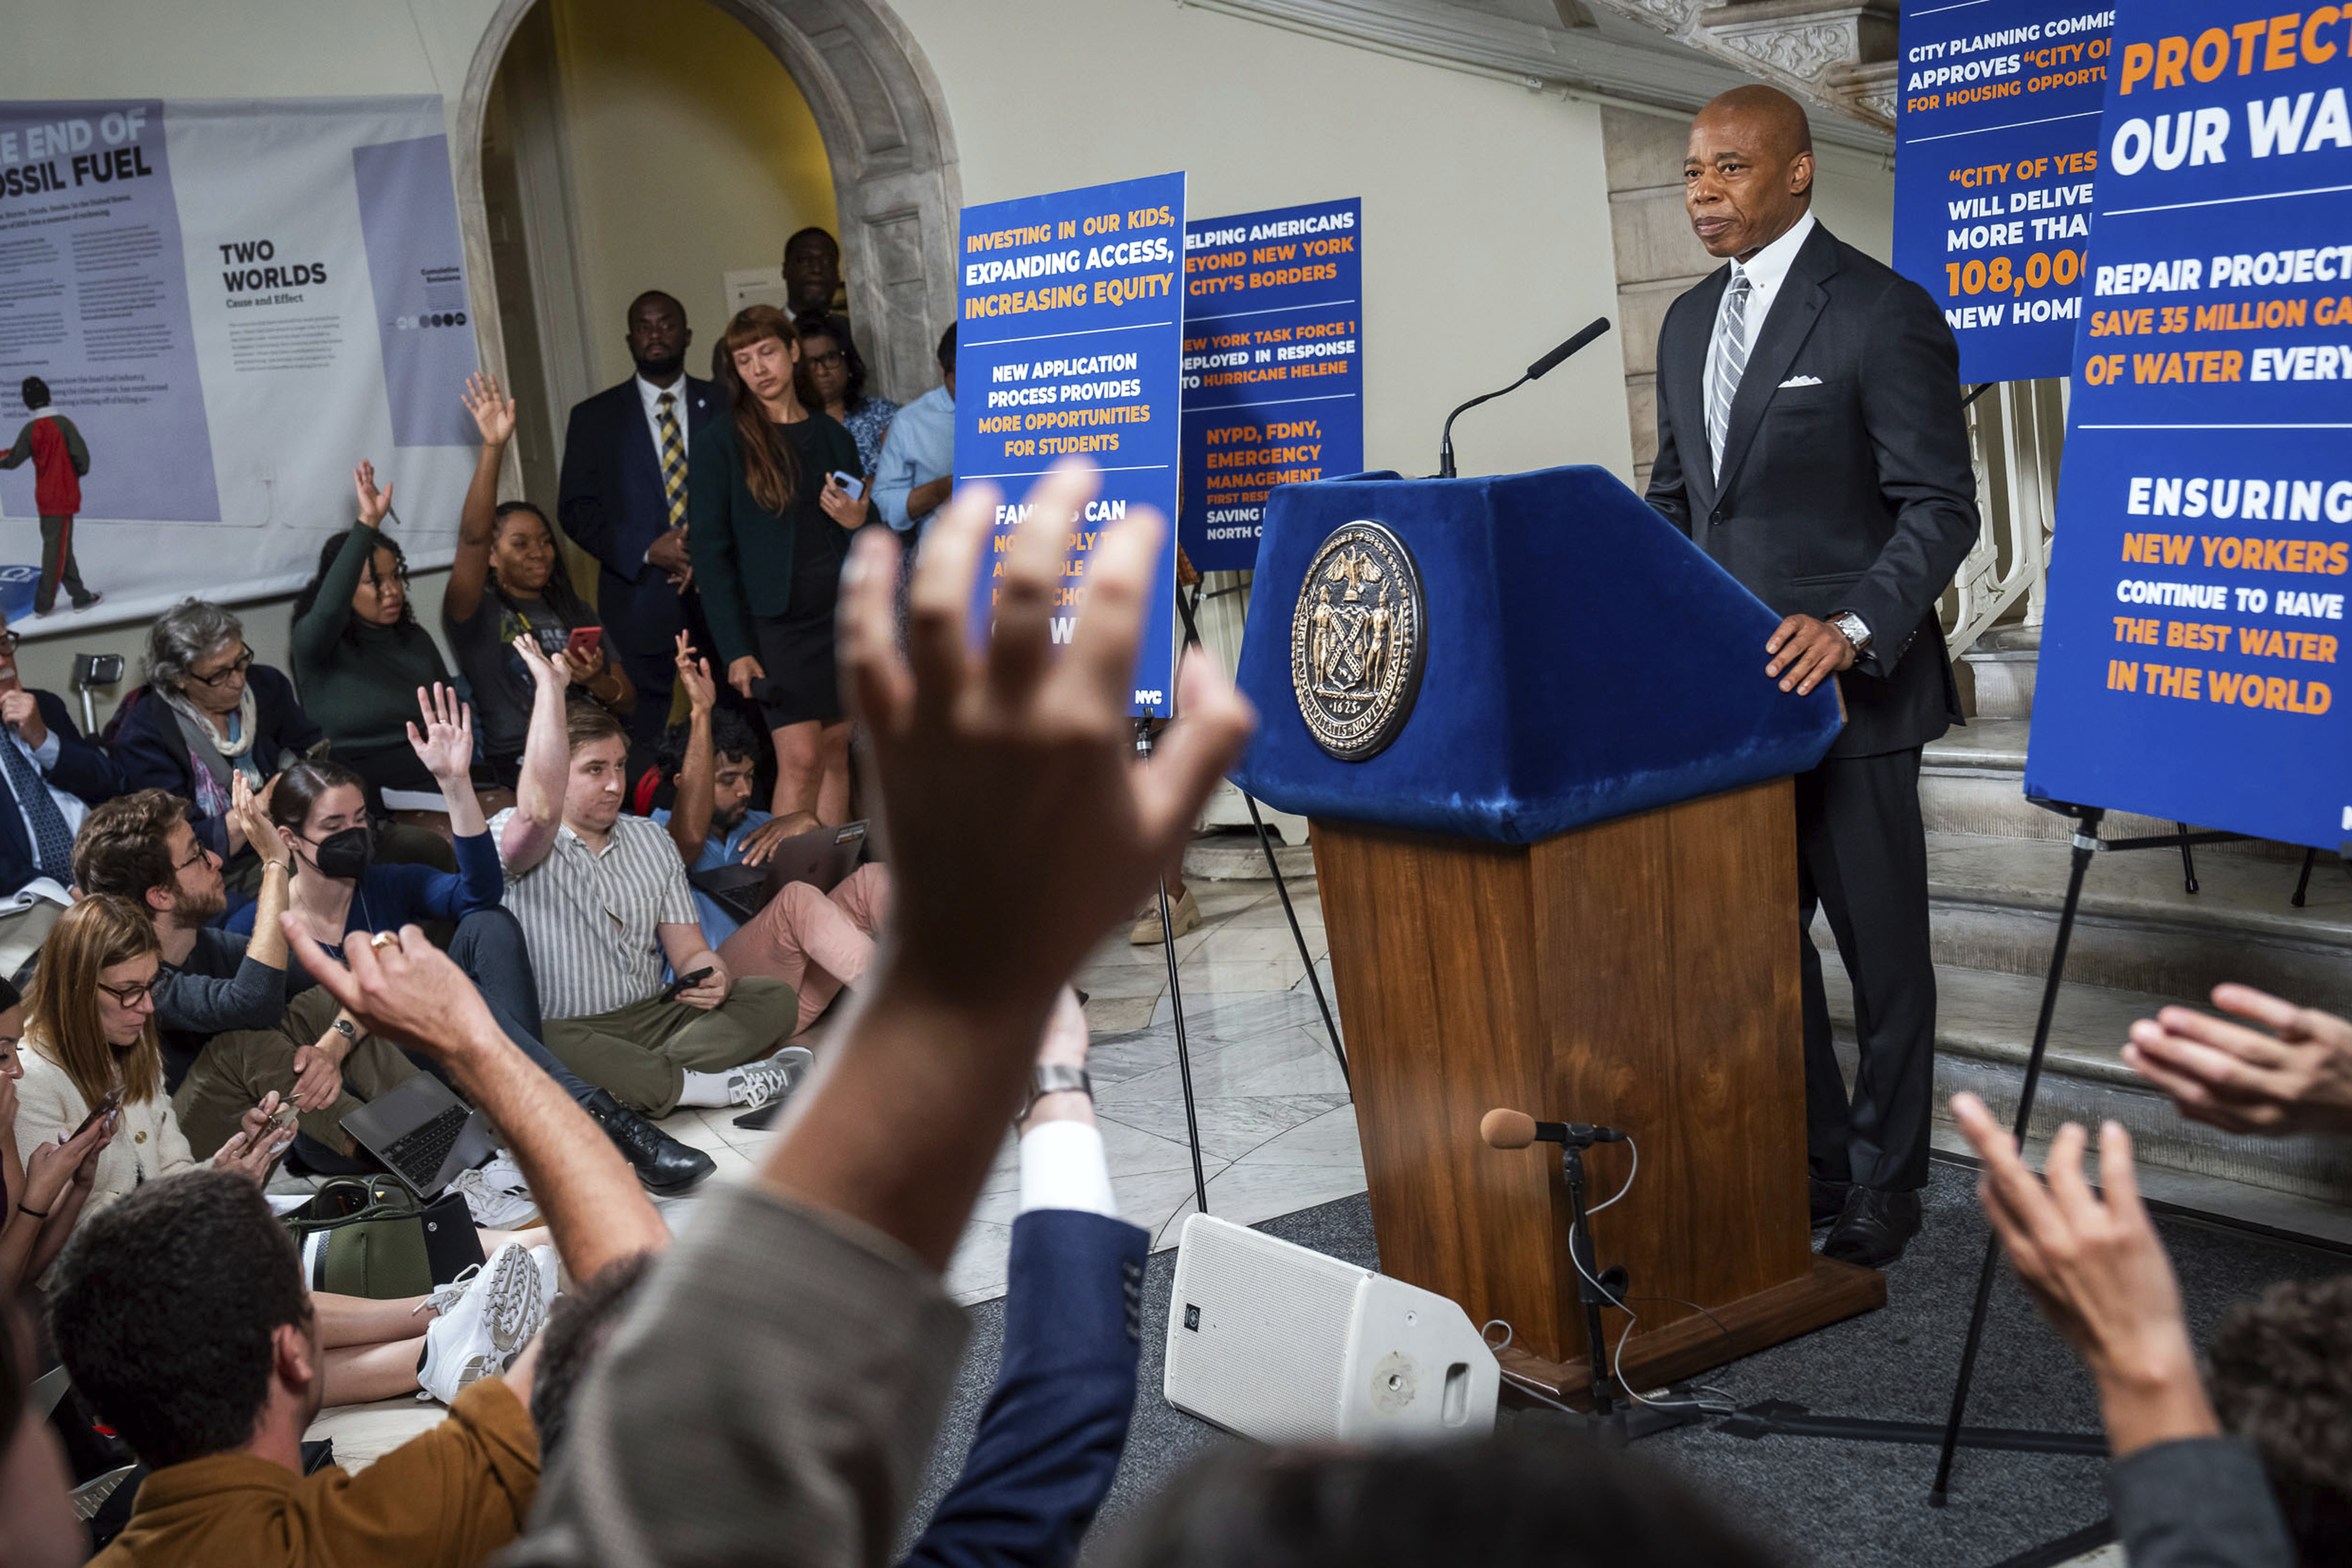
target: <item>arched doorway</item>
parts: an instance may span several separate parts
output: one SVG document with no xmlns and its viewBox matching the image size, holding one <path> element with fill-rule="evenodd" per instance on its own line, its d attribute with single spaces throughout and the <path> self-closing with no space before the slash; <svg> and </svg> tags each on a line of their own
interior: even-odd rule
<svg viewBox="0 0 2352 1568">
<path fill-rule="evenodd" d="M 953 251 L 961 194 L 952 134 L 939 85 L 905 26 L 882 0 L 709 0 L 766 45 L 789 73 L 814 116 L 831 173 L 851 312 L 881 392 L 903 401 L 932 384 L 932 345 L 957 306 Z M 460 98 L 456 135 L 460 218 L 480 310 L 485 362 L 502 364 L 507 341 L 498 311 L 491 238 L 483 196 L 485 120 L 501 60 L 537 0 L 499 0 L 472 59 Z"/>
</svg>

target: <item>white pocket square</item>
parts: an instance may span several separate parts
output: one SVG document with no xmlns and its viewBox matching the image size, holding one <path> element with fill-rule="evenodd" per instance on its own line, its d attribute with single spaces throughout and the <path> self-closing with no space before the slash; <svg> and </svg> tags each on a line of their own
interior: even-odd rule
<svg viewBox="0 0 2352 1568">
<path fill-rule="evenodd" d="M 1790 377 L 1778 384 L 1781 389 L 1811 386 L 1822 384 L 1821 378 L 1811 375 L 1802 374 Z"/>
</svg>

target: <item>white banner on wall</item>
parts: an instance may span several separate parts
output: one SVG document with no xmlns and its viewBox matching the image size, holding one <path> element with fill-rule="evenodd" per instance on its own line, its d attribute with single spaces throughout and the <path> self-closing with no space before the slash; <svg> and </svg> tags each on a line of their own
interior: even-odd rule
<svg viewBox="0 0 2352 1568">
<path fill-rule="evenodd" d="M 446 563 L 478 440 L 457 399 L 478 361 L 441 99 L 407 97 L 277 100 L 0 102 L 0 443 L 13 443 L 26 416 L 20 384 L 37 375 L 85 439 L 90 460 L 72 546 L 84 583 L 108 597 L 88 621 L 142 618 L 191 593 L 228 600 L 289 590 L 310 578 L 321 544 L 355 516 L 351 468 L 363 458 L 394 486 L 395 535 L 415 566 Z M 0 599 L 13 621 L 29 614 L 40 549 L 33 463 L 0 475 Z"/>
</svg>

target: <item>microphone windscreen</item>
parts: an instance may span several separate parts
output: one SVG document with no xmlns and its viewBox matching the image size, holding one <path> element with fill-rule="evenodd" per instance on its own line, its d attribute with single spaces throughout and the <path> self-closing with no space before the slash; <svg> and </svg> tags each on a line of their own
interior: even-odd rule
<svg viewBox="0 0 2352 1568">
<path fill-rule="evenodd" d="M 1537 1130 L 1536 1120 L 1522 1111 L 1501 1108 L 1489 1110 L 1481 1120 L 1480 1130 L 1482 1139 L 1496 1149 L 1519 1149 L 1527 1147 L 1535 1141 Z"/>
<path fill-rule="evenodd" d="M 1539 379 L 1569 357 L 1579 352 L 1610 329 L 1611 323 L 1606 317 L 1597 319 L 1567 341 L 1528 367 L 1528 380 Z"/>
</svg>

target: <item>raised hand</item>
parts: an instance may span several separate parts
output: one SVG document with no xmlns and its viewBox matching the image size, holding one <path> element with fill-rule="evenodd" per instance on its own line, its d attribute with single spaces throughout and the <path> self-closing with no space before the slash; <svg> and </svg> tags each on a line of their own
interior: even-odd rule
<svg viewBox="0 0 2352 1568">
<path fill-rule="evenodd" d="M 1060 463 L 1030 490 L 1025 520 L 1004 553 L 993 633 L 975 650 L 969 625 L 974 579 L 986 552 L 998 493 L 984 484 L 961 489 L 929 528 L 908 599 L 908 655 L 899 654 L 894 601 L 898 544 L 888 530 L 865 530 L 854 542 L 840 599 L 841 664 L 872 749 L 894 853 L 895 977 L 962 1007 L 995 1006 L 1039 1016 L 1103 931 L 1132 910 L 1181 847 L 1202 801 L 1240 751 L 1255 721 L 1250 708 L 1212 662 L 1188 657 L 1177 680 L 1180 715 L 1149 769 L 1132 763 L 1131 681 L 1166 526 L 1154 512 L 1134 511 L 1103 533 L 1089 563 L 1087 595 L 1068 647 L 1052 649 L 1049 626 L 1072 521 L 1099 488 L 1092 464 Z M 988 887 L 1001 906 L 988 921 L 968 919 L 970 889 Z"/>
<path fill-rule="evenodd" d="M 1963 1092 L 1950 1101 L 1957 1123 L 1984 1162 L 1978 1196 L 2014 1268 L 2042 1314 L 2082 1358 L 2099 1384 L 2111 1444 L 2118 1457 L 2152 1442 L 2218 1430 L 2201 1387 L 2173 1269 L 2137 1190 L 2130 1136 L 2119 1123 L 2108 1121 L 2101 1131 L 2099 1171 L 2105 1196 L 2093 1191 L 2083 1172 L 2087 1136 L 2080 1124 L 2065 1123 L 2053 1137 L 2045 1163 L 2046 1184 L 2024 1164 L 2012 1134 L 1996 1122 L 1979 1098 Z"/>
<path fill-rule="evenodd" d="M 686 632 L 681 631 L 676 637 L 675 662 L 679 683 L 687 691 L 690 710 L 697 713 L 708 712 L 715 709 L 717 689 L 708 659 L 698 657 Z"/>
<path fill-rule="evenodd" d="M 246 843 L 267 863 L 287 864 L 290 851 L 269 816 L 271 798 L 282 774 L 272 776 L 258 792 L 253 791 L 242 771 L 231 770 L 231 823 L 242 832 Z"/>
<path fill-rule="evenodd" d="M 486 373 L 468 376 L 460 401 L 474 420 L 485 446 L 502 446 L 512 438 L 516 423 L 516 405 L 513 397 L 503 395 L 496 377 Z"/>
<path fill-rule="evenodd" d="M 2313 1008 L 2305 1008 L 2250 986 L 2225 984 L 2212 991 L 2214 1005 L 2257 1026 L 2231 1023 L 2184 1006 L 2170 1006 L 2133 1025 L 2123 1054 L 2127 1064 L 2173 1098 L 2182 1115 L 2233 1132 L 2274 1135 L 2300 1131 L 2352 1131 L 2352 1021 Z"/>
<path fill-rule="evenodd" d="M 436 682 L 430 690 L 419 687 L 416 694 L 425 726 L 422 733 L 414 721 L 406 726 L 408 741 L 419 760 L 441 784 L 469 774 L 474 751 L 470 708 L 460 701 L 455 689 Z"/>
<path fill-rule="evenodd" d="M 552 685 L 560 692 L 574 679 L 569 662 L 561 652 L 551 657 L 541 649 L 535 637 L 527 632 L 513 638 L 512 645 L 536 682 L 542 687 Z"/>
<path fill-rule="evenodd" d="M 353 476 L 359 508 L 358 521 L 371 528 L 380 528 L 391 507 L 394 486 L 389 480 L 378 490 L 372 462 L 363 459 L 354 468 Z"/>
</svg>

